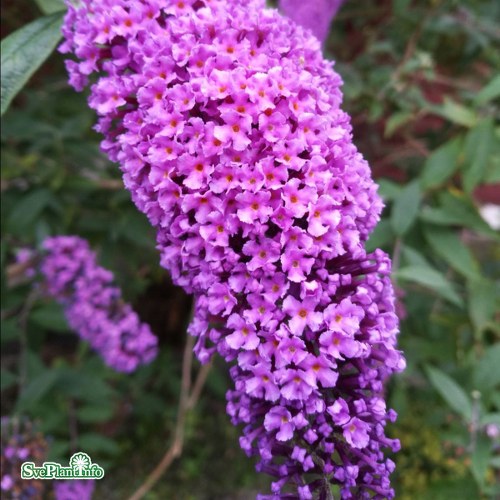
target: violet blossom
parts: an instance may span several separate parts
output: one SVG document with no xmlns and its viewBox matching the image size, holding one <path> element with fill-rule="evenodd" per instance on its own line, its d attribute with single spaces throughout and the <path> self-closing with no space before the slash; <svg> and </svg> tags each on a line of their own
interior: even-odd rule
<svg viewBox="0 0 500 500">
<path fill-rule="evenodd" d="M 91 500 L 95 486 L 95 482 L 92 480 L 71 480 L 67 481 L 54 481 L 54 490 L 55 500 Z"/>
<path fill-rule="evenodd" d="M 42 497 L 46 489 L 46 482 L 42 480 L 29 480 L 21 479 L 20 475 L 22 463 L 29 461 L 34 462 L 37 466 L 41 466 L 47 454 L 48 444 L 42 435 L 29 420 L 12 417 L 2 417 L 1 424 L 0 489 L 2 498 L 34 500 Z"/>
<path fill-rule="evenodd" d="M 300 0 L 279 0 L 279 6 L 283 13 L 288 17 L 305 28 L 310 29 L 315 36 L 322 42 L 327 38 L 332 20 L 345 0 L 310 0 L 306 1 Z"/>
<path fill-rule="evenodd" d="M 204 364 L 216 351 L 229 362 L 235 390 L 229 390 L 227 410 L 234 424 L 244 424 L 240 445 L 248 455 L 259 457 L 258 469 L 275 477 L 271 494 L 259 498 L 328 498 L 333 484 L 343 498 L 393 498 L 389 477 L 395 464 L 383 454 L 386 447 L 398 451 L 399 441 L 386 437 L 383 427 L 397 415 L 384 404 L 384 381 L 393 373 L 403 370 L 406 362 L 395 346 L 398 329 L 388 256 L 379 250 L 367 255 L 363 245 L 379 219 L 382 205 L 368 165 L 353 144 L 349 116 L 341 110 L 340 77 L 322 56 L 318 39 L 259 0 L 212 0 L 83 0 L 77 8 L 70 3 L 63 28 L 66 40 L 60 50 L 75 54 L 78 61 L 67 61 L 71 85 L 80 90 L 88 83 L 90 73 L 97 72 L 88 102 L 99 114 L 97 130 L 105 136 L 101 147 L 120 167 L 133 200 L 155 228 L 162 266 L 170 272 L 174 282 L 195 296 L 196 311 L 188 332 L 198 338 L 194 351 Z"/>
<path fill-rule="evenodd" d="M 149 363 L 157 354 L 157 340 L 146 323 L 142 323 L 129 304 L 123 302 L 120 290 L 112 285 L 113 273 L 97 265 L 95 253 L 91 251 L 87 242 L 76 236 L 58 236 L 45 239 L 42 246 L 43 250 L 39 259 L 38 269 L 43 279 L 43 291 L 63 305 L 69 326 L 78 333 L 81 338 L 89 343 L 91 347 L 99 353 L 107 365 L 119 372 L 133 372 L 139 365 Z"/>
</svg>

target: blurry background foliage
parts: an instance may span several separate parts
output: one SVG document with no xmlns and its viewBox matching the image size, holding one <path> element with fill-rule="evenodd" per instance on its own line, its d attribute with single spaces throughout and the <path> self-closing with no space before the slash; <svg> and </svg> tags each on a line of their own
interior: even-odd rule
<svg viewBox="0 0 500 500">
<path fill-rule="evenodd" d="M 351 114 L 356 144 L 370 162 L 386 205 L 382 220 L 367 245 L 372 249 L 380 246 L 392 255 L 402 318 L 400 344 L 408 360 L 408 370 L 388 384 L 388 399 L 401 416 L 390 432 L 402 440 L 394 481 L 400 500 L 500 498 L 500 398 L 499 235 L 480 215 L 480 206 L 500 200 L 500 130 L 498 125 L 500 93 L 500 3 L 495 0 L 383 0 L 367 2 L 348 0 L 336 18 L 324 50 L 344 79 L 345 109 Z M 2 46 L 2 114 L 11 99 L 30 79 L 2 117 L 2 228 L 1 247 L 2 269 L 2 415 L 21 414 L 34 418 L 49 439 L 52 460 L 67 461 L 72 451 L 83 450 L 106 469 L 106 478 L 97 485 L 96 498 L 122 499 L 135 488 L 161 457 L 173 430 L 179 389 L 181 353 L 191 300 L 171 284 L 158 265 L 154 235 L 145 218 L 136 211 L 121 184 L 119 170 L 99 152 L 99 137 L 91 130 L 96 116 L 86 107 L 86 96 L 69 89 L 61 55 L 54 53 L 43 62 L 57 42 L 61 0 L 2 0 L 4 31 Z M 87 238 L 99 253 L 101 264 L 113 270 L 124 293 L 160 338 L 161 352 L 156 361 L 127 377 L 109 370 L 67 327 L 59 306 L 38 296 L 26 285 L 8 287 L 6 272 L 17 248 L 39 244 L 46 235 L 77 234 Z M 229 383 L 224 363 L 216 363 L 196 411 L 189 417 L 185 452 L 148 498 L 197 499 L 250 498 L 267 481 L 253 473 L 253 465 L 238 448 L 238 433 L 226 418 L 224 395 Z"/>
</svg>

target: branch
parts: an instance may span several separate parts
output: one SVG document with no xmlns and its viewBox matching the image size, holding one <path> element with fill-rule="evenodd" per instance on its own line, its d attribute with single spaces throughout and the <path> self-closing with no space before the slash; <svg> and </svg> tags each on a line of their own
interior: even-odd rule
<svg viewBox="0 0 500 500">
<path fill-rule="evenodd" d="M 173 440 L 171 445 L 159 463 L 142 484 L 128 500 L 139 500 L 154 486 L 176 458 L 180 456 L 182 452 L 184 441 L 184 433 L 187 414 L 195 406 L 207 377 L 209 371 L 211 367 L 210 363 L 201 367 L 190 395 L 191 382 L 192 354 L 195 338 L 190 335 L 188 335 L 183 355 L 181 389 L 176 423 Z"/>
</svg>

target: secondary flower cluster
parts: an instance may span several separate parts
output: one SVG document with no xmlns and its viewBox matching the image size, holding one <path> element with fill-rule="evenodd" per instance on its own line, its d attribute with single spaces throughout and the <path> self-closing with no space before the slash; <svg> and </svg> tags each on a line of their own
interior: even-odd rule
<svg viewBox="0 0 500 500">
<path fill-rule="evenodd" d="M 141 364 L 149 363 L 157 354 L 157 340 L 146 323 L 142 323 L 129 304 L 123 303 L 120 290 L 112 285 L 113 273 L 97 265 L 95 253 L 91 251 L 87 242 L 77 236 L 59 236 L 46 239 L 43 244 L 43 251 L 39 265 L 39 271 L 43 278 L 43 290 L 63 305 L 68 324 L 101 355 L 106 364 L 117 371 L 124 372 L 132 372 Z"/>
<path fill-rule="evenodd" d="M 279 0 L 279 6 L 285 15 L 305 28 L 310 29 L 321 42 L 325 41 L 329 32 L 331 22 L 338 10 L 344 2 L 344 0 L 309 0 L 305 2 L 301 0 Z"/>
<path fill-rule="evenodd" d="M 31 461 L 40 466 L 44 460 L 47 452 L 47 443 L 43 437 L 33 426 L 29 421 L 6 417 L 1 418 L 1 475 L 0 488 L 2 492 L 2 498 L 9 498 L 15 500 L 25 500 L 41 498 L 46 489 L 44 480 L 24 480 L 20 478 L 21 464 L 27 461 Z"/>
<path fill-rule="evenodd" d="M 94 480 L 71 480 L 69 481 L 54 481 L 54 492 L 56 500 L 91 500 L 95 486 Z"/>
<path fill-rule="evenodd" d="M 395 465 L 382 454 L 385 447 L 397 450 L 399 443 L 384 436 L 385 423 L 396 417 L 383 400 L 383 381 L 391 374 L 404 369 L 404 359 L 396 347 L 397 324 L 388 258 L 380 250 L 368 256 L 363 245 L 378 220 L 382 206 L 366 162 L 353 145 L 348 115 L 341 110 L 340 78 L 321 54 L 318 40 L 259 1 L 174 0 L 84 0 L 79 8 L 70 5 L 63 29 L 66 40 L 61 51 L 75 53 L 80 61 L 67 61 L 71 83 L 80 90 L 94 71 L 100 76 L 92 86 L 89 104 L 100 116 L 97 129 L 104 134 L 103 149 L 119 164 L 134 201 L 156 229 L 162 265 L 169 270 L 175 282 L 196 296 L 196 312 L 189 333 L 198 337 L 195 351 L 203 363 L 217 350 L 231 365 L 236 389 L 228 394 L 228 411 L 234 423 L 245 423 L 240 445 L 250 454 L 260 456 L 259 469 L 277 477 L 270 498 L 326 498 L 333 483 L 343 498 L 393 498 L 389 477 Z"/>
</svg>

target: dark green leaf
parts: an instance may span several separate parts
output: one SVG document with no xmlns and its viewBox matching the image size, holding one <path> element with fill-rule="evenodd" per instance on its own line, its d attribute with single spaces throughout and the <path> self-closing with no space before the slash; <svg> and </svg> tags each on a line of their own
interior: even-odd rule
<svg viewBox="0 0 500 500">
<path fill-rule="evenodd" d="M 477 117 L 474 111 L 455 101 L 449 98 L 445 98 L 443 105 L 432 108 L 436 113 L 459 125 L 467 127 L 472 127 L 476 125 L 477 121 Z"/>
<path fill-rule="evenodd" d="M 427 241 L 435 253 L 442 257 L 446 262 L 458 272 L 464 276 L 474 278 L 479 275 L 479 267 L 475 259 L 469 250 L 460 239 L 455 231 L 440 227 L 425 225 L 424 233 Z"/>
<path fill-rule="evenodd" d="M 490 321 L 493 321 L 495 313 L 499 308 L 497 293 L 495 283 L 486 279 L 478 278 L 472 278 L 467 281 L 469 315 L 476 331 L 480 333 Z"/>
<path fill-rule="evenodd" d="M 478 104 L 483 104 L 492 100 L 497 99 L 500 95 L 500 75 L 498 75 L 492 79 L 477 95 L 475 101 Z"/>
<path fill-rule="evenodd" d="M 55 370 L 47 370 L 31 380 L 21 394 L 16 407 L 17 412 L 24 412 L 41 399 L 50 391 L 55 384 L 59 376 L 59 372 Z"/>
<path fill-rule="evenodd" d="M 464 188 L 467 193 L 471 193 L 476 186 L 482 181 L 486 173 L 490 153 L 493 143 L 494 132 L 492 119 L 483 119 L 478 125 L 468 132 L 465 143 L 465 159 L 463 167 L 463 182 Z"/>
<path fill-rule="evenodd" d="M 454 411 L 463 416 L 468 423 L 470 421 L 472 414 L 472 405 L 470 399 L 462 388 L 450 377 L 439 369 L 428 366 L 426 368 L 427 374 L 431 383 L 436 390 Z"/>
<path fill-rule="evenodd" d="M 69 328 L 62 309 L 60 305 L 54 303 L 52 304 L 46 305 L 35 310 L 30 314 L 30 321 L 39 326 L 57 332 L 67 332 Z"/>
<path fill-rule="evenodd" d="M 63 0 L 34 0 L 40 9 L 44 14 L 52 14 L 66 9 L 66 7 Z"/>
<path fill-rule="evenodd" d="M 422 266 L 410 266 L 403 268 L 394 273 L 397 279 L 414 282 L 435 291 L 439 295 L 446 299 L 451 303 L 460 307 L 463 305 L 463 301 L 454 289 L 451 283 L 439 272 L 431 268 Z"/>
<path fill-rule="evenodd" d="M 462 142 L 460 136 L 449 141 L 437 149 L 427 158 L 422 172 L 420 177 L 422 189 L 427 189 L 437 187 L 444 183 L 458 168 L 458 156 L 460 152 Z"/>
<path fill-rule="evenodd" d="M 18 202 L 13 208 L 9 216 L 8 223 L 10 228 L 20 230 L 34 222 L 42 211 L 49 203 L 51 196 L 50 190 L 43 189 L 38 189 L 25 196 L 21 197 Z"/>
<path fill-rule="evenodd" d="M 87 405 L 82 407 L 78 409 L 77 415 L 79 420 L 84 423 L 99 423 L 104 422 L 108 420 L 112 417 L 113 413 L 113 407 L 109 404 L 101 404 L 97 405 Z"/>
<path fill-rule="evenodd" d="M 2 343 L 11 341 L 19 339 L 19 327 L 17 318 L 9 318 L 9 319 L 2 321 L 0 330 L 1 334 L 1 341 Z"/>
<path fill-rule="evenodd" d="M 62 14 L 58 13 L 40 18 L 21 28 L 4 39 L 1 43 L 1 114 L 3 115 L 12 100 L 25 84 L 31 76 L 53 51 L 61 37 L 60 28 L 62 20 Z"/>
<path fill-rule="evenodd" d="M 115 441 L 103 435 L 95 433 L 85 433 L 80 436 L 78 442 L 79 449 L 87 453 L 91 454 L 103 452 L 110 455 L 115 455 L 119 452 L 119 448 Z"/>
<path fill-rule="evenodd" d="M 473 377 L 475 388 L 481 392 L 489 390 L 500 384 L 500 344 L 493 346 L 486 350 L 483 356 L 474 368 Z"/>
<path fill-rule="evenodd" d="M 392 208 L 391 217 L 391 221 L 392 227 L 396 235 L 402 236 L 407 232 L 415 220 L 417 216 L 421 197 L 419 185 L 418 181 L 413 181 L 402 190 L 396 199 Z"/>
<path fill-rule="evenodd" d="M 382 247 L 389 243 L 393 243 L 394 235 L 390 222 L 386 219 L 384 219 L 379 222 L 370 236 L 369 240 L 366 244 L 366 249 L 370 252 Z"/>
<path fill-rule="evenodd" d="M 1 371 L 0 386 L 0 390 L 2 391 L 16 384 L 17 380 L 17 376 L 6 370 L 2 369 Z"/>
<path fill-rule="evenodd" d="M 486 476 L 492 451 L 491 443 L 488 437 L 480 433 L 477 436 L 476 446 L 472 454 L 471 468 L 475 479 L 480 488 L 483 488 L 485 484 Z"/>
<path fill-rule="evenodd" d="M 413 117 L 413 113 L 406 111 L 403 111 L 392 114 L 387 121 L 385 126 L 384 137 L 391 137 L 395 131 L 403 125 L 410 121 Z"/>
</svg>

